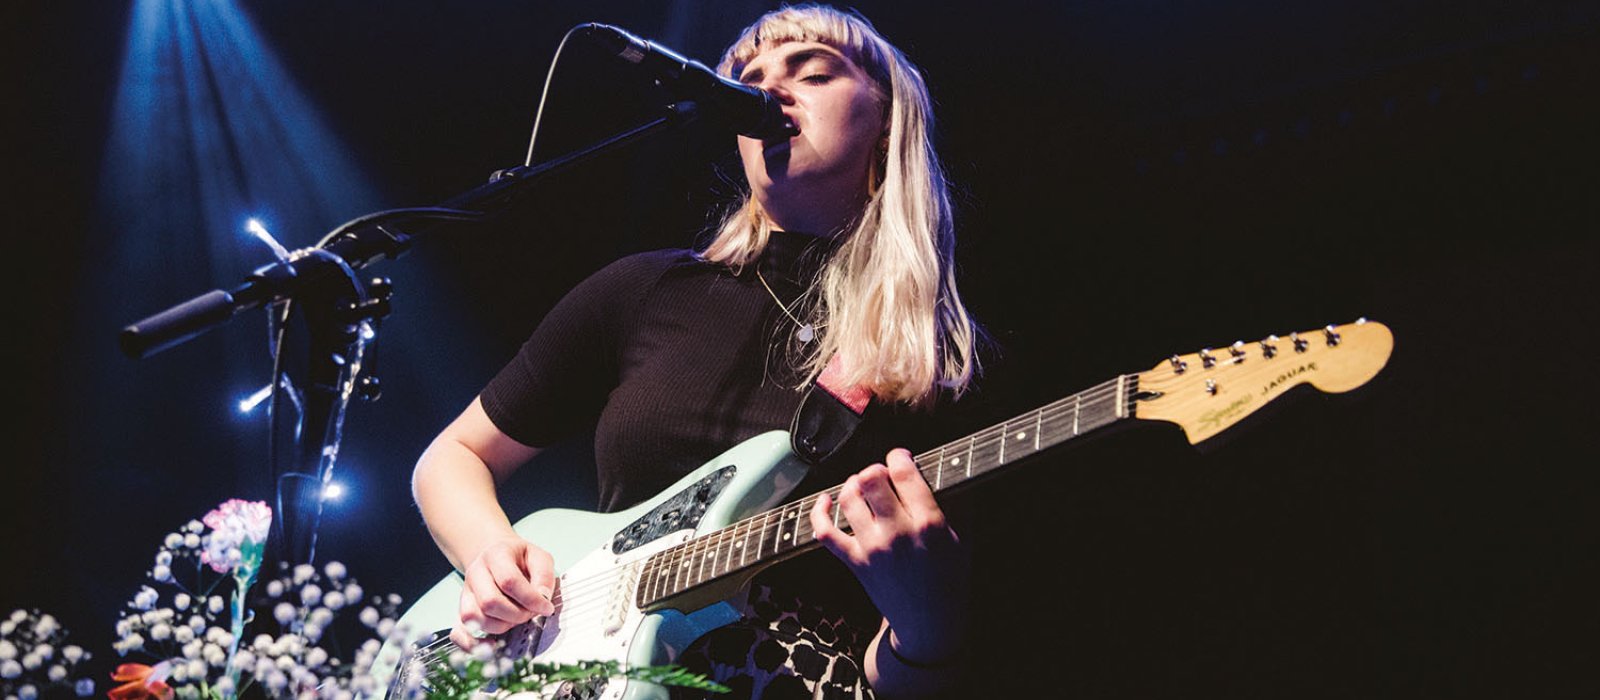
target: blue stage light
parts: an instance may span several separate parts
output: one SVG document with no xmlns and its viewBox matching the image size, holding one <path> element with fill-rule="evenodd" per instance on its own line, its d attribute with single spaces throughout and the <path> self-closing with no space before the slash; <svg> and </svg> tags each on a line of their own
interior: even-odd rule
<svg viewBox="0 0 1600 700">
<path fill-rule="evenodd" d="M 281 244 L 273 236 L 258 219 L 252 218 L 246 222 L 246 230 L 251 233 L 258 239 L 271 248 L 276 258 L 281 261 L 289 260 L 290 252 Z"/>
<path fill-rule="evenodd" d="M 238 402 L 238 409 L 241 414 L 249 414 L 263 401 L 271 394 L 271 385 L 263 387 L 248 397 Z"/>
</svg>

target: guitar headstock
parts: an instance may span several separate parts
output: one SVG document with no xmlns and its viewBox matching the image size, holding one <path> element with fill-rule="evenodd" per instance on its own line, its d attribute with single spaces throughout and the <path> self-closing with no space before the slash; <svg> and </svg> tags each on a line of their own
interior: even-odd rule
<svg viewBox="0 0 1600 700">
<path fill-rule="evenodd" d="M 1343 393 L 1365 384 L 1385 366 L 1393 347 L 1393 336 L 1385 325 L 1361 319 L 1353 323 L 1262 339 L 1184 355 L 1175 355 L 1139 375 L 1133 418 L 1172 421 L 1183 428 L 1191 444 L 1197 444 L 1225 430 L 1299 384 L 1308 383 L 1324 392 Z"/>
</svg>

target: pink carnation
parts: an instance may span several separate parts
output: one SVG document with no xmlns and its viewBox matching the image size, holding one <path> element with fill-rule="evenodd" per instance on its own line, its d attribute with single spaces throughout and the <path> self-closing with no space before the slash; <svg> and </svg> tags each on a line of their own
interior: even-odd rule
<svg viewBox="0 0 1600 700">
<path fill-rule="evenodd" d="M 211 531 L 205 549 L 202 553 L 202 561 L 219 573 L 227 573 L 242 562 L 242 548 L 247 544 L 263 544 L 268 536 L 272 516 L 271 509 L 262 501 L 253 502 L 236 499 L 230 499 L 205 515 L 201 520 Z"/>
</svg>

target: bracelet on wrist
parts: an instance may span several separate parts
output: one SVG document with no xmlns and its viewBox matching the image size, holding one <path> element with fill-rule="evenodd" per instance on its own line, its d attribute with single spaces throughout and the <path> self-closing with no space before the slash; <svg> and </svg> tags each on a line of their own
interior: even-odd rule
<svg viewBox="0 0 1600 700">
<path fill-rule="evenodd" d="M 909 668 L 920 670 L 944 670 L 955 666 L 960 657 L 959 651 L 934 661 L 921 661 L 908 658 L 895 648 L 893 641 L 894 637 L 891 631 L 882 641 L 882 645 L 886 646 L 891 656 L 900 664 Z"/>
</svg>

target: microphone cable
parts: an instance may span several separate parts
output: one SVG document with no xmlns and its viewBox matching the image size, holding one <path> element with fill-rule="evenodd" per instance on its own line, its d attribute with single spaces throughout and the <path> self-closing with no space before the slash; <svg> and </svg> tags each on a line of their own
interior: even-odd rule
<svg viewBox="0 0 1600 700">
<path fill-rule="evenodd" d="M 569 39 L 579 30 L 592 26 L 591 24 L 580 24 L 569 29 L 563 36 L 553 56 L 541 91 L 527 153 L 524 165 L 530 167 L 534 164 L 535 148 L 550 87 L 557 66 Z"/>
</svg>

